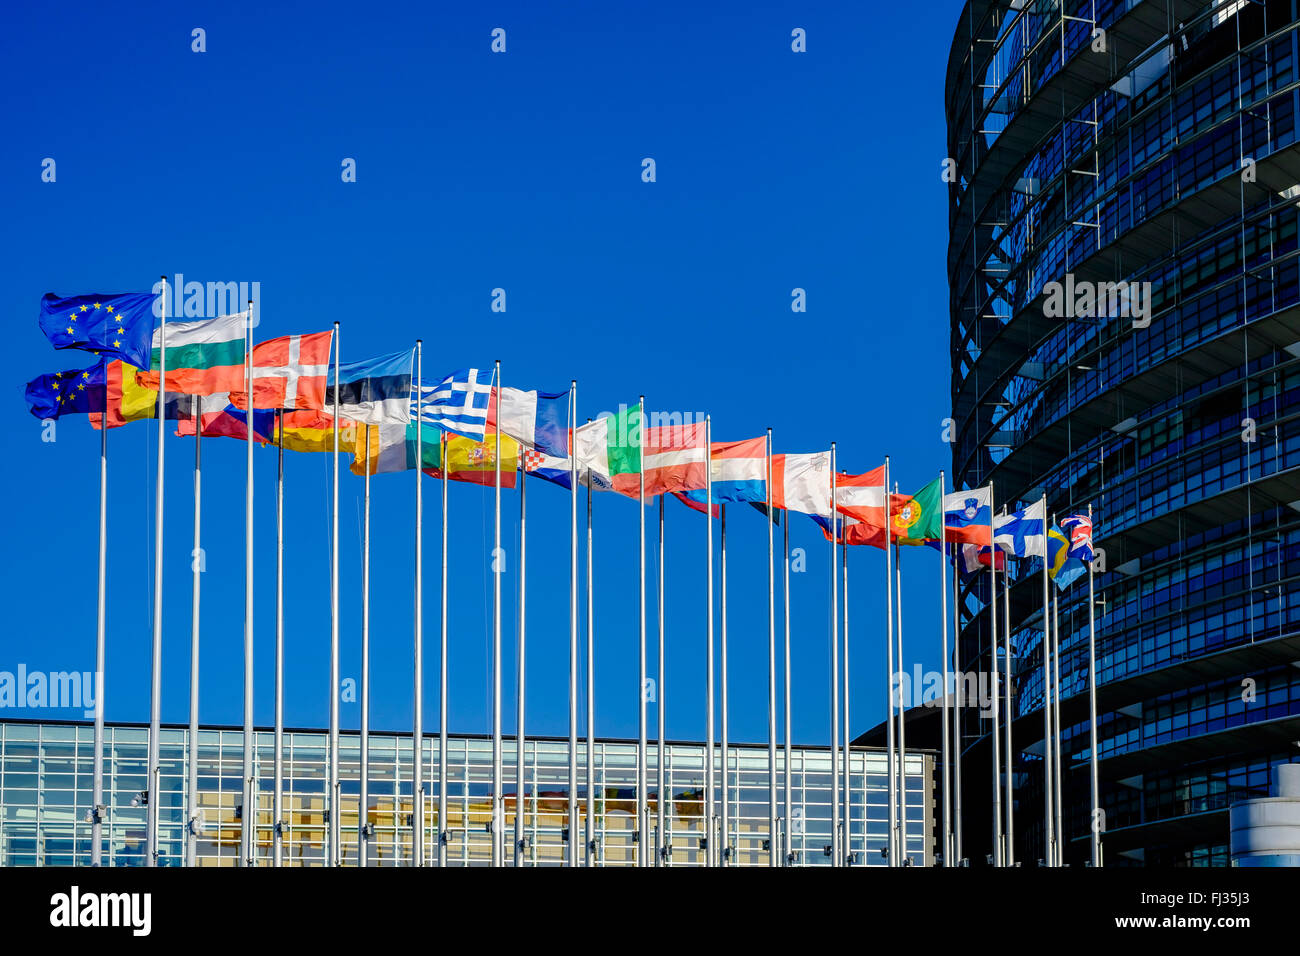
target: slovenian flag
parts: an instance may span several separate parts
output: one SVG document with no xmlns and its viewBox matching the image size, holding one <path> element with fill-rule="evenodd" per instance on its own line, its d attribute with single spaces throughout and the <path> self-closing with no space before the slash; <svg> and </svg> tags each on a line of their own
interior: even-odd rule
<svg viewBox="0 0 1300 956">
<path fill-rule="evenodd" d="M 992 544 L 992 493 L 988 485 L 977 489 L 951 492 L 944 496 L 944 533 L 947 541 L 988 546 Z"/>
</svg>

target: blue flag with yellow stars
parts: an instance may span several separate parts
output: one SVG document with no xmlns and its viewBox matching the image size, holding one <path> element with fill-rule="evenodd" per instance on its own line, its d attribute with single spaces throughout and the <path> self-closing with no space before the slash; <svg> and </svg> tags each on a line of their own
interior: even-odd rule
<svg viewBox="0 0 1300 956">
<path fill-rule="evenodd" d="M 48 293 L 42 298 L 39 320 L 41 329 L 56 349 L 84 349 L 110 359 L 118 358 L 140 369 L 150 369 L 154 320 L 153 305 L 159 297 L 156 293 L 131 293 L 61 297 Z"/>
<path fill-rule="evenodd" d="M 107 374 L 108 362 L 102 360 L 97 366 L 41 375 L 26 385 L 26 397 L 31 413 L 40 420 L 56 419 L 65 414 L 97 412 L 104 412 L 107 393 Z"/>
</svg>

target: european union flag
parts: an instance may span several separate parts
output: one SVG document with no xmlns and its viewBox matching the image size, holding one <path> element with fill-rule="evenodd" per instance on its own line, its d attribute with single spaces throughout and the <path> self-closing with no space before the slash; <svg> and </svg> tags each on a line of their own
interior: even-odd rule
<svg viewBox="0 0 1300 956">
<path fill-rule="evenodd" d="M 159 297 L 156 293 L 132 293 L 62 297 L 48 293 L 42 298 L 39 320 L 39 326 L 56 349 L 81 349 L 93 352 L 107 358 L 119 358 L 138 368 L 146 370 L 150 368 L 154 319 L 153 305 Z"/>
<path fill-rule="evenodd" d="M 31 413 L 40 420 L 56 419 L 65 414 L 78 413 L 101 412 L 105 410 L 107 386 L 107 361 L 101 361 L 97 366 L 42 375 L 28 383 L 26 387 L 26 397 Z"/>
</svg>

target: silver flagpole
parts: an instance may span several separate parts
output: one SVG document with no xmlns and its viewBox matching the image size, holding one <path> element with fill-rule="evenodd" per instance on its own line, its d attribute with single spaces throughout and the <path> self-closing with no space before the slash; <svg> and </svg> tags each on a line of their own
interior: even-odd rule
<svg viewBox="0 0 1300 956">
<path fill-rule="evenodd" d="M 793 763 L 791 703 L 792 695 L 790 604 L 790 556 L 788 511 L 780 516 L 783 530 L 783 546 L 784 564 L 783 568 L 784 660 L 783 706 L 784 774 L 784 813 L 785 865 L 792 866 L 795 858 L 793 844 Z M 774 501 L 775 497 L 769 482 L 768 499 L 768 518 L 770 522 L 776 512 Z M 769 459 L 769 476 L 773 472 Z"/>
<path fill-rule="evenodd" d="M 339 866 L 341 862 L 340 834 L 339 781 L 339 517 L 339 417 L 340 413 L 339 380 L 340 326 L 336 321 L 333 328 L 334 360 L 333 450 L 332 515 L 331 530 L 331 596 L 329 750 L 328 797 L 329 851 L 327 860 L 328 866 Z"/>
<path fill-rule="evenodd" d="M 1042 654 L 1043 714 L 1044 822 L 1044 858 L 1047 866 L 1055 866 L 1057 844 L 1054 823 L 1054 770 L 1051 698 L 1052 665 L 1050 604 L 1048 564 L 1045 539 L 1042 574 L 1043 622 L 1041 649 Z"/>
<path fill-rule="evenodd" d="M 776 662 L 775 596 L 774 537 L 771 519 L 773 514 L 771 486 L 772 478 L 772 431 L 768 427 L 765 446 L 765 492 L 768 522 L 768 637 L 768 776 L 768 827 L 768 863 L 770 867 L 778 866 L 779 854 L 777 819 L 777 709 L 776 686 L 777 679 Z M 711 449 L 709 467 L 711 472 Z"/>
<path fill-rule="evenodd" d="M 187 796 L 188 816 L 186 838 L 186 866 L 197 866 L 197 848 L 199 817 L 198 796 L 199 673 L 201 576 L 204 558 L 201 548 L 201 455 L 202 405 L 200 396 L 191 396 L 191 408 L 195 426 L 194 511 L 193 519 L 194 545 L 192 556 L 192 607 L 189 717 L 189 763 L 187 777 Z M 248 416 L 250 431 L 252 419 L 250 395 L 250 409 Z"/>
<path fill-rule="evenodd" d="M 721 761 L 722 783 L 721 816 L 721 842 L 719 864 L 724 867 L 730 865 L 732 852 L 730 825 L 730 787 L 728 701 L 727 563 L 726 556 L 726 504 L 720 504 L 720 547 L 719 590 L 720 608 L 721 728 Z"/>
<path fill-rule="evenodd" d="M 586 794 L 584 848 L 584 860 L 586 867 L 596 866 L 595 820 L 594 654 L 594 606 L 593 593 L 594 571 L 592 519 L 592 497 L 593 491 L 589 469 L 587 481 L 586 512 L 586 665 L 585 699 L 586 709 Z M 574 454 L 576 460 L 576 427 Z M 575 461 L 574 470 L 576 475 L 577 470 Z"/>
<path fill-rule="evenodd" d="M 568 826 L 569 837 L 566 856 L 568 865 L 575 868 L 578 864 L 577 841 L 578 837 L 577 731 L 578 721 L 578 577 L 578 480 L 576 438 L 576 380 L 572 380 L 569 400 L 570 470 L 571 502 L 570 527 L 571 533 L 570 566 L 570 632 L 569 669 Z"/>
<path fill-rule="evenodd" d="M 839 730 L 839 610 L 837 527 L 837 498 L 836 443 L 832 442 L 830 448 L 831 527 L 830 544 L 831 568 L 831 734 L 830 773 L 832 785 L 831 806 L 832 811 L 831 832 L 831 867 L 839 867 L 843 864 L 841 823 L 839 768 L 840 751 Z"/>
<path fill-rule="evenodd" d="M 907 753 L 905 743 L 905 724 L 906 702 L 901 694 L 902 683 L 900 679 L 900 695 L 898 711 L 898 763 L 899 845 L 901 866 L 910 866 L 910 859 L 908 850 L 907 791 Z M 897 544 L 894 544 L 894 566 L 896 582 L 896 614 L 895 629 L 897 645 L 897 657 L 900 676 L 905 669 L 903 645 L 903 629 L 901 555 Z"/>
<path fill-rule="evenodd" d="M 994 532 L 994 541 L 990 553 L 990 680 L 991 684 L 990 703 L 991 729 L 990 734 L 993 769 L 992 775 L 993 853 L 994 866 L 1004 866 L 1004 842 L 1002 818 L 1002 792 L 999 715 L 1001 691 L 999 684 L 999 673 L 997 664 L 998 594 L 996 569 L 998 549 Z M 990 508 L 992 504 L 993 485 L 990 481 Z"/>
<path fill-rule="evenodd" d="M 95 688 L 94 693 L 94 720 L 92 804 L 90 815 L 92 826 L 92 867 L 102 866 L 103 805 L 104 705 L 106 636 L 107 480 L 107 444 L 108 420 L 107 393 L 100 422 L 101 426 L 99 542 Z M 165 289 L 163 300 L 165 316 Z M 191 749 L 195 744 L 191 736 Z"/>
<path fill-rule="evenodd" d="M 666 775 L 665 756 L 666 718 L 665 695 L 666 674 L 665 659 L 665 575 L 664 516 L 666 495 L 660 494 L 658 498 L 658 598 L 657 602 L 658 634 L 657 689 L 656 698 L 657 708 L 656 791 L 656 866 L 667 865 L 669 849 L 666 839 L 666 810 L 665 787 Z"/>
<path fill-rule="evenodd" d="M 946 493 L 945 472 L 941 470 L 939 475 L 940 487 L 941 529 L 940 546 L 940 581 L 941 611 L 940 624 L 942 673 L 941 750 L 942 772 L 941 776 L 942 804 L 942 841 L 943 865 L 950 868 L 953 864 L 952 851 L 951 788 L 950 770 L 951 764 L 949 706 L 949 671 L 947 591 Z"/>
<path fill-rule="evenodd" d="M 1064 783 L 1062 759 L 1062 734 L 1060 718 L 1060 699 L 1061 695 L 1060 666 L 1059 618 L 1058 614 L 1059 596 L 1053 589 L 1052 596 L 1053 683 L 1053 687 L 1054 771 L 1056 786 L 1054 815 L 1057 840 L 1056 866 L 1064 865 L 1066 838 L 1063 822 L 1063 789 Z"/>
<path fill-rule="evenodd" d="M 157 470 L 155 496 L 155 530 L 153 623 L 151 677 L 151 710 L 148 749 L 146 828 L 146 866 L 157 866 L 159 803 L 159 750 L 161 682 L 162 626 L 163 515 L 166 373 L 165 329 L 167 314 L 167 288 L 165 275 L 162 279 L 162 313 L 158 330 L 160 379 L 157 410 L 158 424 Z"/>
<path fill-rule="evenodd" d="M 1089 671 L 1090 793 L 1092 810 L 1089 823 L 1092 867 L 1101 867 L 1101 812 L 1099 794 L 1099 779 L 1096 686 L 1096 657 L 1094 579 L 1094 558 L 1088 564 Z M 1092 507 L 1090 503 L 1088 512 L 1090 525 L 1092 518 Z"/>
<path fill-rule="evenodd" d="M 638 703 L 638 738 L 636 784 L 636 820 L 634 826 L 637 866 L 647 867 L 647 853 L 648 835 L 645 831 L 647 822 L 647 722 L 645 693 L 647 670 L 646 655 L 647 651 L 645 559 L 645 476 L 644 459 L 646 414 L 644 394 L 639 398 L 638 445 L 639 585 L 638 593 L 639 607 L 639 675 L 637 691 Z"/>
<path fill-rule="evenodd" d="M 953 716 L 953 787 L 952 791 L 953 821 L 952 843 L 953 865 L 961 865 L 963 860 L 962 831 L 962 776 L 961 772 L 963 740 L 962 721 L 966 686 L 960 651 L 960 578 L 955 555 L 952 576 L 953 617 L 952 622 L 954 639 L 953 648 L 953 667 L 956 688 L 955 709 Z"/>
<path fill-rule="evenodd" d="M 847 542 L 841 542 L 841 558 L 843 634 L 843 710 L 844 762 L 842 773 L 843 783 L 844 844 L 842 855 L 846 866 L 852 865 L 851 816 L 851 783 L 850 764 L 852 749 L 851 743 L 850 710 L 848 575 L 847 560 L 848 551 Z M 864 840 L 865 836 L 865 820 L 864 816 Z"/>
<path fill-rule="evenodd" d="M 280 867 L 283 863 L 283 707 L 284 629 L 283 599 L 284 587 L 283 511 L 284 459 L 283 433 L 283 410 L 276 410 L 277 438 L 277 491 L 276 514 L 277 538 L 276 583 L 276 615 L 274 732 L 273 867 Z"/>
<path fill-rule="evenodd" d="M 421 867 L 425 864 L 425 794 L 423 750 L 423 564 L 422 529 L 423 507 L 422 491 L 423 469 L 423 402 L 422 379 L 422 340 L 416 339 L 415 419 L 416 423 L 415 492 L 415 578 L 414 601 L 413 698 L 413 729 L 412 752 L 413 769 L 412 792 L 413 825 L 412 830 L 412 866 Z"/>
<path fill-rule="evenodd" d="M 446 814 L 448 789 L 447 783 L 448 767 L 448 707 L 447 703 L 448 683 L 448 524 L 449 520 L 448 499 L 446 432 L 440 429 L 439 438 L 440 449 L 439 458 L 441 505 L 440 619 L 439 690 L 439 755 L 437 823 L 438 827 L 438 866 L 447 866 L 447 848 L 450 837 Z"/>
<path fill-rule="evenodd" d="M 256 788 L 253 694 L 254 615 L 253 540 L 254 513 L 253 456 L 254 441 L 253 344 L 252 326 L 254 302 L 249 300 L 246 321 L 246 386 L 248 397 L 246 419 L 246 500 L 244 670 L 243 733 L 243 803 L 242 832 L 244 844 L 244 866 L 255 866 L 256 852 L 256 831 L 259 798 Z M 201 431 L 201 419 L 198 426 Z"/>
<path fill-rule="evenodd" d="M 1005 784 L 1005 813 L 1006 865 L 1015 866 L 1014 819 L 1014 771 L 1015 763 L 1013 745 L 1012 726 L 1014 718 L 1011 661 L 1012 657 L 1010 611 L 1010 595 L 1012 583 L 1009 562 L 1004 570 L 1003 606 L 1004 616 L 1003 638 L 1005 713 L 1003 727 L 1005 738 L 1005 760 L 1004 764 Z"/>
<path fill-rule="evenodd" d="M 707 531 L 706 594 L 707 614 L 706 637 L 706 736 L 704 760 L 705 794 L 702 825 L 706 867 L 715 865 L 715 850 L 713 828 L 715 785 L 714 772 L 714 638 L 713 587 L 712 472 L 711 467 L 706 470 L 706 519 Z M 706 446 L 711 448 L 711 417 L 706 414 Z"/>
<path fill-rule="evenodd" d="M 491 865 L 499 868 L 504 862 L 504 837 L 501 692 L 502 684 L 501 652 L 502 648 L 502 592 L 501 508 L 500 409 L 499 398 L 501 386 L 500 360 L 495 362 L 493 395 L 497 397 L 497 413 L 493 431 L 494 437 L 494 539 L 493 562 L 493 625 L 492 682 L 492 848 Z"/>
<path fill-rule="evenodd" d="M 362 574 L 362 608 L 360 714 L 360 786 L 357 815 L 358 835 L 358 866 L 363 868 L 368 865 L 369 849 L 369 690 L 370 667 L 369 636 L 370 546 L 370 492 L 372 465 L 371 426 L 367 423 L 364 427 L 365 457 L 365 471 L 363 491 Z"/>
<path fill-rule="evenodd" d="M 518 636 L 517 665 L 516 779 L 514 842 L 514 866 L 525 865 L 527 843 L 525 833 L 525 807 L 524 792 L 526 783 L 525 762 L 526 746 L 525 733 L 526 669 L 526 475 L 521 463 L 518 469 L 520 515 L 519 546 Z"/>
<path fill-rule="evenodd" d="M 887 625 L 886 634 L 887 656 L 887 694 L 888 712 L 887 735 L 888 813 L 887 859 L 889 867 L 901 866 L 898 838 L 898 817 L 895 709 L 896 700 L 901 703 L 901 684 L 895 689 L 896 672 L 894 658 L 894 583 L 892 534 L 892 503 L 890 477 L 890 459 L 886 455 L 884 468 L 885 490 L 885 505 L 884 509 L 887 598 Z"/>
</svg>

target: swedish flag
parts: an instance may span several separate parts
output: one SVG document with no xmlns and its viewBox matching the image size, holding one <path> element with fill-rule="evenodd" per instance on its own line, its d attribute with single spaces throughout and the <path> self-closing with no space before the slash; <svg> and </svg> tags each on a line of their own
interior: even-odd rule
<svg viewBox="0 0 1300 956">
<path fill-rule="evenodd" d="M 65 414 L 76 413 L 102 412 L 105 407 L 107 387 L 107 362 L 102 360 L 97 366 L 41 375 L 26 385 L 26 397 L 31 413 L 41 420 L 56 419 Z"/>
<path fill-rule="evenodd" d="M 159 296 L 153 293 L 131 293 L 61 297 L 48 293 L 42 298 L 39 319 L 39 326 L 56 349 L 83 349 L 110 359 L 119 358 L 140 369 L 150 369 L 154 317 L 153 306 Z"/>
</svg>

